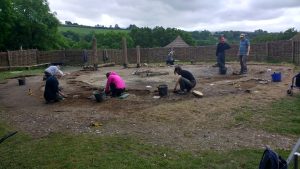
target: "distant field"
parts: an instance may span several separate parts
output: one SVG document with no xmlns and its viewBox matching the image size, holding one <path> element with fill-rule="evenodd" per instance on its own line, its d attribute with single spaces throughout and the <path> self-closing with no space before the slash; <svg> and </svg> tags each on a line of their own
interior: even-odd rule
<svg viewBox="0 0 300 169">
<path fill-rule="evenodd" d="M 58 28 L 59 32 L 62 32 L 71 31 L 75 32 L 79 34 L 87 34 L 91 32 L 102 33 L 108 32 L 110 31 L 125 32 L 129 32 L 129 30 L 121 30 L 107 29 L 103 29 L 89 28 L 77 27 L 73 27 L 59 26 Z"/>
</svg>

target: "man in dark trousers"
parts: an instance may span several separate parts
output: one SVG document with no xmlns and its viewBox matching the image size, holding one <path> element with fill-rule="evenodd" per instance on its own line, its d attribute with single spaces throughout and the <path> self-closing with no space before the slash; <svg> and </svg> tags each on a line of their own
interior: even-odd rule
<svg viewBox="0 0 300 169">
<path fill-rule="evenodd" d="M 225 41 L 224 35 L 219 38 L 219 42 L 217 46 L 216 52 L 217 60 L 219 68 L 219 73 L 222 74 L 226 74 L 227 68 L 225 66 L 225 51 L 231 48 Z"/>
<path fill-rule="evenodd" d="M 196 86 L 196 81 L 194 77 L 191 72 L 187 71 L 188 70 L 183 70 L 180 66 L 176 66 L 174 70 L 174 74 L 176 74 L 180 75 L 180 76 L 177 81 L 175 85 L 174 90 L 175 93 L 184 94 L 188 92 L 190 92 L 190 90 Z M 177 89 L 178 83 L 180 85 L 180 89 L 178 92 Z"/>
<path fill-rule="evenodd" d="M 55 102 L 59 101 L 63 99 L 63 97 L 67 97 L 60 91 L 59 84 L 59 83 L 56 77 L 54 76 L 48 76 L 46 82 L 44 94 L 44 97 L 46 101 L 46 103 Z"/>
<path fill-rule="evenodd" d="M 250 49 L 250 44 L 249 40 L 245 38 L 245 34 L 241 34 L 240 37 L 240 42 L 238 54 L 237 54 L 239 57 L 241 69 L 240 70 L 240 74 L 247 74 L 247 60 L 249 55 Z"/>
</svg>

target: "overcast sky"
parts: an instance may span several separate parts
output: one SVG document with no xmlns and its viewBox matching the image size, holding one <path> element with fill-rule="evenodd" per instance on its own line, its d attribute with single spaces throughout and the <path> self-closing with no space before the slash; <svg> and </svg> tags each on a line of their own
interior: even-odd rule
<svg viewBox="0 0 300 169">
<path fill-rule="evenodd" d="M 56 12 L 59 20 L 63 23 L 67 21 L 75 22 L 79 24 L 94 26 L 97 24 L 108 26 L 117 24 L 121 27 L 126 28 L 132 23 L 139 27 L 148 27 L 152 28 L 158 26 L 177 28 L 189 31 L 197 30 L 222 31 L 220 30 L 253 31 L 259 29 L 267 30 L 269 32 L 275 32 L 284 31 L 289 28 L 293 27 L 300 32 L 300 0 L 48 0 L 52 12 Z"/>
</svg>

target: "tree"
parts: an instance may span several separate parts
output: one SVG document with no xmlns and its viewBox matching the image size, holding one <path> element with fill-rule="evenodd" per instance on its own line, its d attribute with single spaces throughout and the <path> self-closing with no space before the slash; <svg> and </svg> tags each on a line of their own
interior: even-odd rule
<svg viewBox="0 0 300 169">
<path fill-rule="evenodd" d="M 126 33 L 122 32 L 110 31 L 106 33 L 99 33 L 95 34 L 95 36 L 97 40 L 97 45 L 99 48 L 116 49 L 121 49 L 122 47 L 122 37 L 125 37 L 127 41 L 127 46 L 130 48 L 134 47 L 133 46 L 133 41 L 131 37 Z"/>
<path fill-rule="evenodd" d="M 1 34 L 0 39 L 0 50 L 5 50 L 10 41 L 10 38 L 13 33 L 12 30 L 13 26 L 14 28 L 15 18 L 13 10 L 13 5 L 11 0 L 2 0 L 2 1 L 0 4 L 0 30 Z"/>
<path fill-rule="evenodd" d="M 285 40 L 289 40 L 290 39 L 298 33 L 296 29 L 295 31 L 295 28 L 290 28 L 285 31 L 283 33 L 280 38 L 280 39 Z"/>
<path fill-rule="evenodd" d="M 139 28 L 134 24 L 130 24 L 128 28 L 127 29 L 131 30 L 135 28 Z"/>
<path fill-rule="evenodd" d="M 72 25 L 72 22 L 70 21 L 65 21 L 65 25 Z"/>
<path fill-rule="evenodd" d="M 114 30 L 115 29 L 119 29 L 121 28 L 117 25 L 119 24 L 115 24 Z"/>
<path fill-rule="evenodd" d="M 7 26 L 1 26 L 1 32 L 4 36 L 1 35 L 1 45 L 0 45 L 2 49 L 18 49 L 21 45 L 25 48 L 35 48 L 44 50 L 57 48 L 65 43 L 60 44 L 62 39 L 58 33 L 57 29 L 59 22 L 55 15 L 55 13 L 51 13 L 47 0 L 31 0 L 27 1 L 21 0 L 4 0 L 4 3 L 1 2 L 1 18 L 5 19 L 2 23 Z M 5 29 L 9 28 L 10 32 Z"/>
</svg>

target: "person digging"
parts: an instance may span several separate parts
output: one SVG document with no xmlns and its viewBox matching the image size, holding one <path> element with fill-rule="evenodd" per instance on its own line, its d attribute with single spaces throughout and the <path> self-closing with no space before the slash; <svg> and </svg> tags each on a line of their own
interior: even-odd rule
<svg viewBox="0 0 300 169">
<path fill-rule="evenodd" d="M 176 66 L 174 70 L 174 74 L 178 74 L 180 76 L 176 82 L 173 93 L 184 94 L 185 94 L 191 91 L 196 85 L 196 81 L 194 77 L 191 72 L 187 71 L 188 70 L 183 70 L 180 66 Z M 180 85 L 180 90 L 177 90 L 177 86 Z"/>
<path fill-rule="evenodd" d="M 59 78 L 64 76 L 65 74 L 60 70 L 60 66 L 58 65 L 53 65 L 49 66 L 49 67 L 45 69 L 44 74 L 43 80 L 47 80 L 47 77 L 54 76 L 58 77 Z"/>
<path fill-rule="evenodd" d="M 110 72 L 106 74 L 107 80 L 106 86 L 105 89 L 105 94 L 107 95 L 111 94 L 112 97 L 118 97 L 122 95 L 125 91 L 126 85 L 123 79 L 115 72 Z"/>
<path fill-rule="evenodd" d="M 61 90 L 60 86 L 59 88 L 59 83 L 56 77 L 52 75 L 47 75 L 46 77 L 46 81 L 44 93 L 44 98 L 46 101 L 46 103 L 57 102 L 62 100 L 67 97 Z"/>
</svg>

